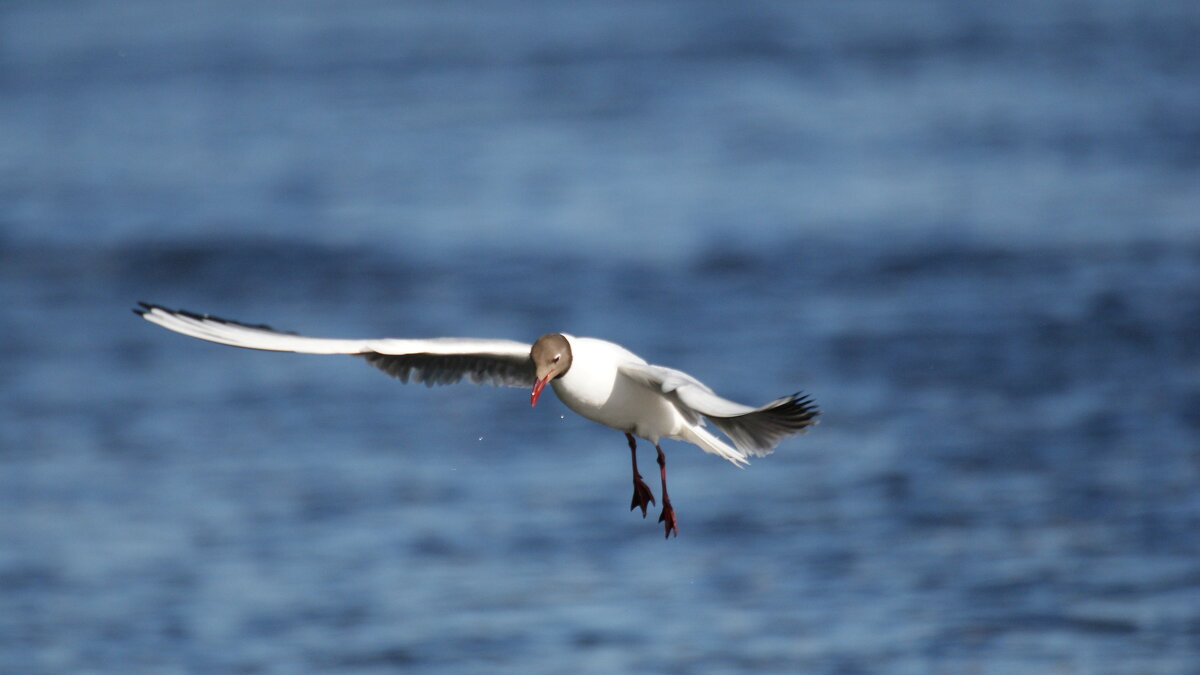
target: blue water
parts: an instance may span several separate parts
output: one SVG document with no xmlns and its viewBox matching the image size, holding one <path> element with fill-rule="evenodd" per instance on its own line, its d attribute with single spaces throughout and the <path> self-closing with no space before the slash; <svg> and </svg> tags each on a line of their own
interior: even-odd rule
<svg viewBox="0 0 1200 675">
<path fill-rule="evenodd" d="M 0 673 L 161 672 L 1188 673 L 1200 668 L 1200 75 L 1200 10 L 1194 2 L 504 3 L 174 3 L 170 2 L 4 2 L 0 18 Z M 548 399 L 532 410 L 522 389 L 404 386 L 353 359 L 241 351 L 169 334 L 128 312 L 141 299 L 324 336 L 473 336 L 524 339 L 559 330 L 614 339 L 651 360 L 690 371 L 729 398 L 756 404 L 803 388 L 825 409 L 820 426 L 742 471 L 682 443 L 664 442 L 681 536 L 664 543 L 661 526 L 627 510 L 631 491 L 625 439 Z"/>
</svg>

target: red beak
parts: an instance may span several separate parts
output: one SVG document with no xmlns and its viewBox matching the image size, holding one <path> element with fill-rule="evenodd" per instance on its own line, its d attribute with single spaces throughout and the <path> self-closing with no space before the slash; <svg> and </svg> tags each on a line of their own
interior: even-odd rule
<svg viewBox="0 0 1200 675">
<path fill-rule="evenodd" d="M 553 370 L 544 377 L 536 381 L 532 389 L 531 402 L 531 407 L 536 406 L 537 401 L 543 389 L 553 375 Z"/>
</svg>

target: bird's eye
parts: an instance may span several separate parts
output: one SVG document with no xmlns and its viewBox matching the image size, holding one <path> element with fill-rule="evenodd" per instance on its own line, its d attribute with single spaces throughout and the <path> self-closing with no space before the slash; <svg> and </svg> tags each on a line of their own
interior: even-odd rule
<svg viewBox="0 0 1200 675">
<path fill-rule="evenodd" d="M 560 355 L 556 355 L 553 359 L 553 362 L 556 363 L 560 361 Z"/>
</svg>

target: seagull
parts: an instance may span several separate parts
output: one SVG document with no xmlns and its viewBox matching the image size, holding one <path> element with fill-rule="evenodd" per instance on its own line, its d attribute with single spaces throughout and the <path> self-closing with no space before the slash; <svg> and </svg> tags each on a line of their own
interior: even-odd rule
<svg viewBox="0 0 1200 675">
<path fill-rule="evenodd" d="M 667 537 L 678 536 L 677 519 L 667 491 L 665 455 L 659 444 L 664 437 L 687 442 L 743 468 L 749 458 L 769 455 L 782 440 L 807 430 L 821 413 L 811 398 L 799 392 L 754 408 L 721 398 L 699 380 L 680 370 L 654 365 L 614 342 L 564 333 L 549 333 L 530 344 L 513 340 L 445 337 L 416 339 L 339 339 L 308 337 L 258 324 L 250 324 L 142 302 L 132 311 L 153 324 L 197 339 L 249 349 L 314 354 L 353 354 L 405 383 L 410 380 L 430 386 L 457 383 L 465 377 L 475 383 L 531 388 L 531 406 L 535 406 L 548 383 L 565 406 L 587 419 L 624 432 L 631 455 L 634 490 L 630 510 L 640 508 L 644 519 L 655 497 L 638 470 L 635 436 L 654 444 L 661 477 L 662 508 L 659 519 Z M 706 429 L 706 421 L 729 438 L 729 444 Z"/>
</svg>

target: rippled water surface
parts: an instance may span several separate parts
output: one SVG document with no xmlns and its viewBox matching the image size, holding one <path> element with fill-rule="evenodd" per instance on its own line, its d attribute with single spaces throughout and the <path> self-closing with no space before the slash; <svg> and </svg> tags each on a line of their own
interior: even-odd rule
<svg viewBox="0 0 1200 675">
<path fill-rule="evenodd" d="M 1200 664 L 1200 95 L 1200 14 L 1191 3 L 670 3 L 357 4 L 354 8 L 129 2 L 8 3 L 0 14 L 0 672 L 617 672 L 1186 673 Z M 128 313 L 142 299 L 323 336 L 481 336 L 528 340 L 555 330 L 614 339 L 655 362 L 688 370 L 727 397 L 754 404 L 803 388 L 825 409 L 820 426 L 742 471 L 679 442 L 663 442 L 681 536 L 664 543 L 660 525 L 629 512 L 629 458 L 622 434 L 577 418 L 551 397 L 532 410 L 522 389 L 404 386 L 353 359 L 242 351 L 169 334 Z"/>
</svg>

